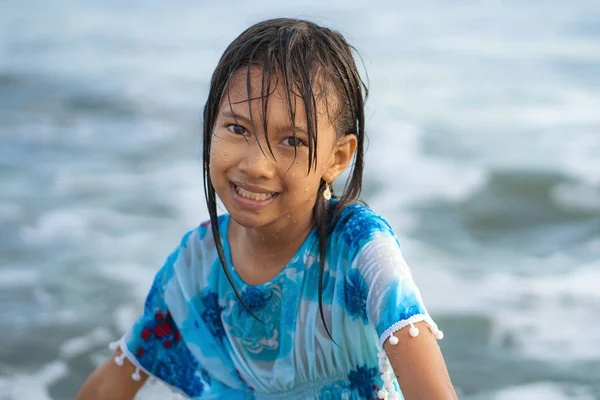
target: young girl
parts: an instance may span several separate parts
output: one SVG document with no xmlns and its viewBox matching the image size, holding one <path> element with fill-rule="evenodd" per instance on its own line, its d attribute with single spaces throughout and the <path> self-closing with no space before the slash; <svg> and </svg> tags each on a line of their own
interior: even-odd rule
<svg viewBox="0 0 600 400">
<path fill-rule="evenodd" d="M 364 142 L 364 99 L 367 93 L 352 56 L 351 48 L 340 34 L 306 21 L 280 18 L 258 23 L 241 34 L 225 51 L 213 75 L 204 114 L 204 184 L 210 220 L 185 234 L 156 276 L 146 300 L 144 313 L 115 346 L 115 355 L 95 371 L 82 388 L 76 399 L 132 399 L 150 375 L 166 383 L 179 395 L 195 399 L 402 399 L 456 399 L 436 338 L 444 336 L 427 313 L 392 230 L 385 220 L 359 202 L 362 179 Z M 339 198 L 330 186 L 354 160 L 348 182 Z M 217 216 L 217 195 L 229 214 Z"/>
</svg>

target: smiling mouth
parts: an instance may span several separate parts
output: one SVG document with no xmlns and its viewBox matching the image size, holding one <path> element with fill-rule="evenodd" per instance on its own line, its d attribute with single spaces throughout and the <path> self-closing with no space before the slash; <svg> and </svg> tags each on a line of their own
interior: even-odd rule
<svg viewBox="0 0 600 400">
<path fill-rule="evenodd" d="M 232 183 L 232 185 L 237 194 L 246 199 L 257 201 L 266 201 L 275 197 L 279 194 L 275 192 L 266 192 L 259 193 L 250 191 L 242 188 Z"/>
</svg>

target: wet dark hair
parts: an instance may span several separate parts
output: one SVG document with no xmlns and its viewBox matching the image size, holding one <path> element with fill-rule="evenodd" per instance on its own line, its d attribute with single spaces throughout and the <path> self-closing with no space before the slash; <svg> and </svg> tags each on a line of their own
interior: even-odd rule
<svg viewBox="0 0 600 400">
<path fill-rule="evenodd" d="M 319 310 L 326 332 L 332 337 L 324 317 L 322 303 L 322 285 L 328 236 L 336 224 L 343 209 L 350 204 L 360 202 L 364 158 L 364 105 L 368 90 L 357 69 L 353 56 L 354 49 L 340 33 L 304 20 L 283 18 L 268 20 L 255 24 L 243 32 L 227 47 L 212 76 L 208 97 L 203 113 L 203 153 L 205 194 L 215 245 L 224 271 L 237 297 L 248 312 L 254 315 L 242 299 L 228 271 L 221 241 L 218 223 L 216 193 L 210 178 L 211 139 L 221 103 L 225 97 L 229 100 L 228 86 L 235 72 L 246 70 L 246 79 L 249 98 L 251 91 L 250 68 L 262 68 L 261 107 L 265 117 L 272 84 L 284 84 L 291 126 L 295 138 L 295 103 L 298 97 L 306 109 L 308 138 L 308 172 L 317 166 L 317 101 L 325 99 L 326 111 L 338 137 L 353 134 L 357 136 L 357 146 L 351 171 L 341 196 L 334 195 L 337 201 L 327 202 L 322 195 L 326 183 L 321 179 L 313 212 L 319 239 L 320 268 L 318 288 Z M 263 118 L 263 130 L 267 137 L 266 118 Z M 268 151 L 275 158 L 269 142 L 266 136 Z M 250 117 L 254 125 L 250 101 L 248 101 Z"/>
</svg>

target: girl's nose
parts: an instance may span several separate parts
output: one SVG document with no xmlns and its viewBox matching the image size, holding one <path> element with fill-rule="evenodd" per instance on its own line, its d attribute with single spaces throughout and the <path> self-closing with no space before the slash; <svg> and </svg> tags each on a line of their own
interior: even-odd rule
<svg viewBox="0 0 600 400">
<path fill-rule="evenodd" d="M 275 175 L 275 163 L 276 161 L 270 152 L 266 144 L 267 143 L 260 143 L 256 140 L 250 140 L 244 155 L 238 167 L 240 171 L 248 175 L 249 178 L 256 179 L 272 179 Z"/>
</svg>

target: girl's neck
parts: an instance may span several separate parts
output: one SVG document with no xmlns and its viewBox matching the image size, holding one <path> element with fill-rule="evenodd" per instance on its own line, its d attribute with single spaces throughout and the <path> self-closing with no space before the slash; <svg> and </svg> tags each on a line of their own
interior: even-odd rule
<svg viewBox="0 0 600 400">
<path fill-rule="evenodd" d="M 285 215 L 265 226 L 257 228 L 244 227 L 234 220 L 230 219 L 229 234 L 230 246 L 239 257 L 243 255 L 245 260 L 252 260 L 252 264 L 260 265 L 263 269 L 279 268 L 284 267 L 290 260 L 304 241 L 313 227 L 314 223 L 312 209 L 310 212 L 302 214 L 296 213 Z"/>
</svg>

